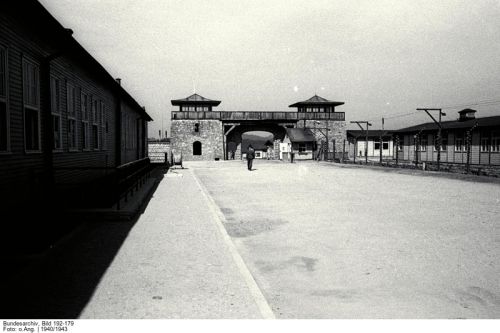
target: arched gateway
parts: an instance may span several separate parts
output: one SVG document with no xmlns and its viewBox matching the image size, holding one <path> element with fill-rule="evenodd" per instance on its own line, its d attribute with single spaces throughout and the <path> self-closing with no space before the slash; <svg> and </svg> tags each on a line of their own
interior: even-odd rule
<svg viewBox="0 0 500 333">
<path fill-rule="evenodd" d="M 284 140 L 287 133 L 287 128 L 296 128 L 309 129 L 318 142 L 329 142 L 329 152 L 334 149 L 338 152 L 342 151 L 343 142 L 346 138 L 345 112 L 336 112 L 335 107 L 345 103 L 330 101 L 316 95 L 305 101 L 289 105 L 298 108 L 296 112 L 286 111 L 282 112 L 226 111 L 214 111 L 213 107 L 220 105 L 221 101 L 208 99 L 196 94 L 194 94 L 186 98 L 171 101 L 173 106 L 178 106 L 180 110 L 172 111 L 171 118 L 171 135 L 172 149 L 177 152 L 182 152 L 183 160 L 202 160 L 229 159 L 233 157 L 237 159 L 241 158 L 243 152 L 241 151 L 242 135 L 247 132 L 256 131 L 265 131 L 273 134 L 276 147 L 276 143 Z"/>
</svg>

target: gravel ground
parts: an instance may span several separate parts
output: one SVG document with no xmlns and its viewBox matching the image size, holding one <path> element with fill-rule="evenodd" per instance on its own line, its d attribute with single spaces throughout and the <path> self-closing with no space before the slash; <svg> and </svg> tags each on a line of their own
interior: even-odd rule
<svg viewBox="0 0 500 333">
<path fill-rule="evenodd" d="M 225 216 L 225 227 L 278 318 L 500 318 L 500 184 L 470 181 L 474 177 L 433 177 L 421 172 L 338 166 L 324 163 L 304 162 L 293 164 L 256 160 L 252 172 L 247 171 L 243 161 L 185 163 L 195 172 Z"/>
</svg>

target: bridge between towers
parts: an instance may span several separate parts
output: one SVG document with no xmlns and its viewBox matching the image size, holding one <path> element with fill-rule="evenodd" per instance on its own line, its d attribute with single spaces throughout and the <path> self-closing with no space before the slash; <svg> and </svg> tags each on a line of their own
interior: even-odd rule
<svg viewBox="0 0 500 333">
<path fill-rule="evenodd" d="M 317 96 L 310 100 L 292 105 L 298 108 L 298 112 L 286 111 L 213 111 L 211 107 L 219 105 L 220 101 L 210 100 L 195 94 L 185 99 L 172 101 L 172 105 L 178 105 L 180 110 L 171 112 L 172 125 L 171 130 L 173 150 L 182 151 L 184 160 L 201 160 L 226 159 L 230 157 L 229 151 L 236 151 L 236 158 L 240 158 L 241 152 L 242 135 L 247 132 L 256 131 L 264 131 L 274 134 L 274 139 L 283 140 L 286 133 L 286 128 L 298 127 L 303 128 L 325 127 L 334 130 L 341 125 L 341 135 L 345 137 L 345 112 L 335 112 L 335 107 L 344 103 L 328 101 Z M 317 133 L 317 141 L 325 140 L 321 133 Z"/>
</svg>

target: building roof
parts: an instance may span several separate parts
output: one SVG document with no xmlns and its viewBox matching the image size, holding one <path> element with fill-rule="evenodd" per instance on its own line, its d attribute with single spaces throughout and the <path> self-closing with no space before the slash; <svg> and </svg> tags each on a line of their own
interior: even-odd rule
<svg viewBox="0 0 500 333">
<path fill-rule="evenodd" d="M 317 95 L 314 95 L 314 96 L 304 101 L 295 103 L 291 105 L 289 105 L 289 107 L 310 106 L 337 106 L 345 104 L 344 102 L 331 101 Z"/>
<path fill-rule="evenodd" d="M 500 116 L 493 116 L 489 117 L 485 117 L 461 121 L 457 120 L 449 121 L 445 121 L 441 123 L 443 130 L 460 129 L 468 129 L 472 127 L 477 123 L 477 127 L 491 127 L 500 126 Z M 438 131 L 438 126 L 433 122 L 430 122 L 422 124 L 416 125 L 400 129 L 390 131 L 393 133 L 412 133 L 422 131 Z"/>
<path fill-rule="evenodd" d="M 315 136 L 313 134 L 310 129 L 296 128 L 287 128 L 286 131 L 289 138 L 291 142 L 315 142 L 316 140 Z"/>
<path fill-rule="evenodd" d="M 103 79 L 115 91 L 124 99 L 131 103 L 135 110 L 140 114 L 148 121 L 153 120 L 145 110 L 106 70 L 98 61 L 94 58 L 73 38 L 71 29 L 67 29 L 60 24 L 52 15 L 49 11 L 44 8 L 38 1 L 34 0 L 24 1 L 9 0 L 3 3 L 3 9 L 21 22 L 33 32 L 50 40 L 54 49 L 52 52 L 56 55 L 60 54 L 64 55 L 68 55 L 77 59 L 89 70 Z"/>
<path fill-rule="evenodd" d="M 172 105 L 176 106 L 183 105 L 207 105 L 218 106 L 221 102 L 222 101 L 212 100 L 204 97 L 195 93 L 195 94 L 192 95 L 182 99 L 171 100 Z"/>
<path fill-rule="evenodd" d="M 391 131 L 387 130 L 369 130 L 368 133 L 368 137 L 371 138 L 379 138 L 380 136 L 384 137 L 388 137 L 392 136 Z M 347 136 L 356 138 L 357 137 L 364 138 L 366 137 L 365 132 L 366 131 L 358 130 L 347 130 Z"/>
</svg>

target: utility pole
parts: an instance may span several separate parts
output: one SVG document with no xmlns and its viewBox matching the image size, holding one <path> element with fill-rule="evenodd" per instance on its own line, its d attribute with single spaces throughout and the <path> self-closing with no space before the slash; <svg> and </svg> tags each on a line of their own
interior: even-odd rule
<svg viewBox="0 0 500 333">
<path fill-rule="evenodd" d="M 326 133 L 326 161 L 329 161 L 329 141 L 328 134 L 329 130 L 328 125 L 328 120 L 326 120 L 326 131 L 325 129 Z"/>
<path fill-rule="evenodd" d="M 355 123 L 359 126 L 362 131 L 365 131 L 365 162 L 367 165 L 368 159 L 368 138 L 369 126 L 372 126 L 372 124 L 367 121 L 352 121 L 349 123 Z M 366 124 L 366 129 L 365 129 L 360 125 L 362 124 Z"/>
<path fill-rule="evenodd" d="M 418 108 L 415 110 L 420 111 L 425 111 L 430 117 L 438 126 L 438 134 L 437 139 L 438 143 L 437 156 L 437 166 L 438 172 L 440 169 L 440 164 L 441 154 L 440 154 L 442 146 L 442 136 L 441 138 L 442 132 L 441 117 L 446 115 L 442 110 L 441 108 Z M 430 111 L 437 111 L 439 112 L 439 116 L 438 121 L 428 112 Z"/>
<path fill-rule="evenodd" d="M 399 148 L 401 144 L 400 140 L 400 136 L 399 133 L 396 137 L 396 166 L 398 166 L 399 154 Z"/>
<path fill-rule="evenodd" d="M 384 119 L 382 116 L 382 133 L 381 131 L 379 139 L 379 144 L 380 159 L 379 161 L 381 165 L 383 156 L 382 158 L 383 143 L 383 139 L 382 137 L 384 129 Z"/>
<path fill-rule="evenodd" d="M 356 163 L 357 147 L 358 138 L 359 137 L 356 137 L 354 143 L 354 156 L 353 161 L 355 165 Z"/>
<path fill-rule="evenodd" d="M 466 169 L 466 173 L 468 174 L 470 170 L 471 151 L 472 137 L 472 133 L 474 129 L 478 126 L 478 122 L 476 120 L 476 122 L 466 133 L 466 144 L 467 154 Z"/>
</svg>

